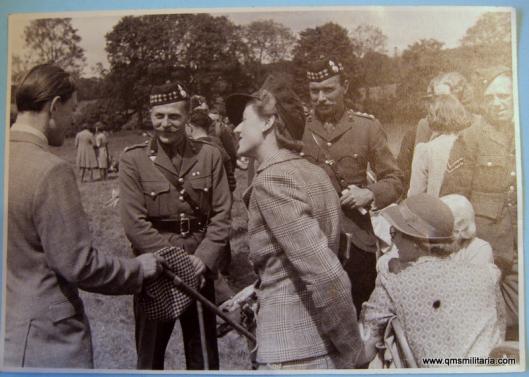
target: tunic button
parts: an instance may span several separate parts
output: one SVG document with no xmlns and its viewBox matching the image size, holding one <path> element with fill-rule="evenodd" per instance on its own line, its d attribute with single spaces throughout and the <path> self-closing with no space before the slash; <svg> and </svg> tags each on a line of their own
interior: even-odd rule
<svg viewBox="0 0 529 377">
<path fill-rule="evenodd" d="M 204 188 L 204 192 L 208 192 L 210 190 L 207 188 L 208 187 Z"/>
<path fill-rule="evenodd" d="M 511 185 L 510 188 L 509 186 L 510 191 L 514 191 L 515 189 L 515 187 Z"/>
<path fill-rule="evenodd" d="M 184 179 L 183 178 L 179 178 L 178 181 L 179 183 L 183 183 L 184 181 Z"/>
<path fill-rule="evenodd" d="M 508 207 L 512 207 L 512 203 L 508 203 Z"/>
<path fill-rule="evenodd" d="M 183 190 L 180 190 L 180 194 L 182 195 L 185 194 L 185 189 L 181 189 Z"/>
<path fill-rule="evenodd" d="M 151 192 L 150 195 L 154 197 L 156 194 L 155 192 Z"/>
<path fill-rule="evenodd" d="M 513 170 L 510 174 L 510 175 L 514 177 L 516 174 Z"/>
<path fill-rule="evenodd" d="M 197 176 L 200 175 L 200 171 L 197 171 L 196 174 Z"/>
<path fill-rule="evenodd" d="M 306 155 L 302 152 L 300 152 L 299 155 L 300 157 L 304 157 Z"/>
<path fill-rule="evenodd" d="M 492 162 L 487 162 L 487 166 L 490 166 L 488 167 L 492 166 Z"/>
<path fill-rule="evenodd" d="M 358 158 L 358 154 L 354 153 L 356 154 L 353 154 L 354 159 L 355 158 Z"/>
<path fill-rule="evenodd" d="M 328 147 L 332 146 L 332 143 L 331 142 L 327 142 L 327 146 L 330 146 Z"/>
<path fill-rule="evenodd" d="M 182 201 L 184 200 L 184 197 L 183 196 L 179 196 L 179 200 Z"/>
</svg>

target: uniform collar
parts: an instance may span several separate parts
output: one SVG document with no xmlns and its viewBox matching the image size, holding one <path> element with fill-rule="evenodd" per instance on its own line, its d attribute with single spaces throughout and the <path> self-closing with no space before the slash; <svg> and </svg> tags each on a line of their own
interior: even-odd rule
<svg viewBox="0 0 529 377">
<path fill-rule="evenodd" d="M 173 174 L 177 176 L 183 177 L 198 161 L 196 155 L 196 150 L 192 146 L 190 140 L 186 139 L 180 150 L 183 151 L 180 156 L 182 162 L 178 169 L 173 163 L 171 159 L 168 155 L 164 149 L 160 144 L 157 138 L 156 141 L 156 158 L 154 159 L 154 163 L 159 166 Z"/>
<path fill-rule="evenodd" d="M 353 124 L 352 119 L 349 115 L 349 111 L 345 111 L 338 121 L 335 124 L 336 126 L 333 132 L 329 133 L 326 131 L 322 123 L 316 116 L 313 110 L 309 122 L 309 129 L 327 142 L 331 142 L 340 137 L 346 132 L 352 128 Z"/>
</svg>

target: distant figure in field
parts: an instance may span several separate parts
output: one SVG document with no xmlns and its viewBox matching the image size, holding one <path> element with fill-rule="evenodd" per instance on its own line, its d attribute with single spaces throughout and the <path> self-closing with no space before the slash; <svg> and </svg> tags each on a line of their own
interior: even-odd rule
<svg viewBox="0 0 529 377">
<path fill-rule="evenodd" d="M 81 182 L 84 182 L 84 177 L 87 169 L 90 174 L 90 180 L 93 180 L 93 169 L 99 168 L 98 167 L 95 150 L 96 141 L 93 133 L 90 129 L 89 125 L 85 124 L 82 131 L 77 134 L 75 140 L 75 146 L 77 149 L 77 165 L 80 170 L 81 174 Z"/>
<path fill-rule="evenodd" d="M 97 154 L 97 160 L 99 171 L 100 177 L 103 181 L 107 179 L 107 173 L 109 165 L 108 139 L 107 133 L 103 131 L 104 124 L 100 122 L 96 123 L 96 128 L 95 143 Z"/>
</svg>

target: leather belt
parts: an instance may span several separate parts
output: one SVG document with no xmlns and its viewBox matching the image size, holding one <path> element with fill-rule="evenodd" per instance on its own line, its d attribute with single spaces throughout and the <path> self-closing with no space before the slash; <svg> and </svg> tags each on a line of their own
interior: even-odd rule
<svg viewBox="0 0 529 377">
<path fill-rule="evenodd" d="M 186 214 L 181 214 L 176 218 L 148 218 L 147 220 L 151 222 L 153 227 L 157 230 L 161 232 L 168 232 L 173 233 L 180 234 L 185 237 L 192 233 L 201 232 L 205 232 L 207 226 L 206 222 L 202 219 L 197 218 Z"/>
</svg>

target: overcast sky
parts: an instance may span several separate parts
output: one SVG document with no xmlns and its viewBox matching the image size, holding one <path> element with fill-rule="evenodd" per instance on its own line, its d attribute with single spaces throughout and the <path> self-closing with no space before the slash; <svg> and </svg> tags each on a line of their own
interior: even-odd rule
<svg viewBox="0 0 529 377">
<path fill-rule="evenodd" d="M 377 7 L 319 8 L 287 11 L 251 11 L 245 10 L 225 12 L 215 11 L 230 18 L 234 23 L 244 25 L 256 20 L 272 19 L 289 27 L 295 32 L 321 25 L 327 22 L 335 22 L 350 30 L 363 23 L 374 25 L 380 28 L 388 38 L 387 48 L 389 53 L 393 53 L 395 47 L 401 51 L 421 38 L 434 38 L 445 43 L 445 47 L 456 47 L 468 28 L 473 25 L 482 13 L 496 9 L 481 7 L 453 7 Z M 92 69 L 99 61 L 107 68 L 108 64 L 105 48 L 105 36 L 119 20 L 122 16 L 130 14 L 125 12 L 99 13 L 53 14 L 57 17 L 71 17 L 74 25 L 82 39 L 80 44 L 84 48 L 87 60 L 87 66 L 84 72 L 85 77 L 93 75 Z M 11 17 L 9 33 L 11 52 L 23 56 L 25 52 L 23 32 L 31 18 L 42 17 L 42 15 L 16 15 Z"/>
</svg>

